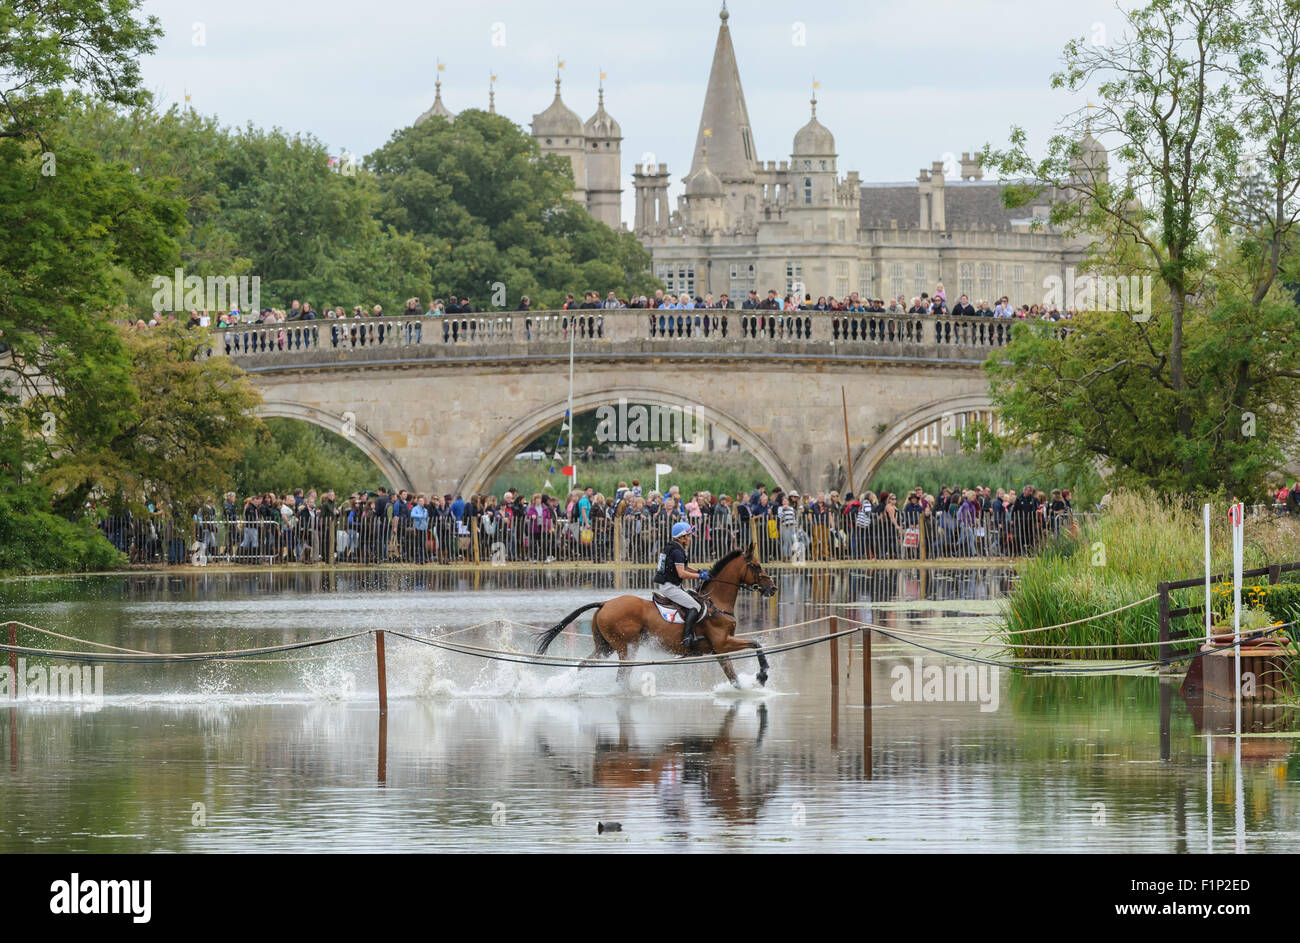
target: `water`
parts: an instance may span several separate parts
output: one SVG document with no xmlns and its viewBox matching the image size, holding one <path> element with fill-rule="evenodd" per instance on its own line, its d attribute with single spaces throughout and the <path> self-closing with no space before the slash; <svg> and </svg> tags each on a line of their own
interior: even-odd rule
<svg viewBox="0 0 1300 943">
<path fill-rule="evenodd" d="M 772 656 L 771 684 L 757 688 L 752 661 L 739 664 L 743 689 L 731 689 L 716 666 L 637 668 L 622 685 L 613 672 L 487 662 L 387 637 L 389 713 L 380 723 L 372 637 L 275 656 L 267 662 L 105 666 L 102 701 L 21 700 L 0 711 L 0 779 L 5 797 L 0 852 L 292 851 L 1061 851 L 1300 851 L 1300 743 L 1287 735 L 1243 740 L 1243 828 L 1236 830 L 1234 741 L 1202 736 L 1231 720 L 1231 705 L 1186 703 L 1176 686 L 1145 672 L 1092 677 L 1028 676 L 1003 670 L 981 700 L 897 700 L 901 676 L 959 662 L 877 636 L 873 648 L 872 763 L 865 764 L 860 636 L 841 641 L 834 703 L 826 644 Z M 2 616 L 119 647 L 172 652 L 263 646 L 371 629 L 438 634 L 486 623 L 454 638 L 488 648 L 526 647 L 527 631 L 494 623 L 501 618 L 546 625 L 584 602 L 644 587 L 645 573 L 443 571 L 418 574 L 383 571 L 150 575 L 0 582 Z M 967 632 L 991 625 L 1011 574 L 993 570 L 804 571 L 779 574 L 779 597 L 739 599 L 737 615 L 757 630 L 832 615 L 929 632 Z M 825 622 L 761 636 L 766 645 L 827 632 Z M 591 643 L 578 635 L 560 637 L 551 652 L 585 656 Z M 23 644 L 81 649 L 81 644 L 23 634 Z M 597 822 L 622 826 L 598 835 Z M 1286 728 L 1270 714 L 1263 726 Z"/>
</svg>

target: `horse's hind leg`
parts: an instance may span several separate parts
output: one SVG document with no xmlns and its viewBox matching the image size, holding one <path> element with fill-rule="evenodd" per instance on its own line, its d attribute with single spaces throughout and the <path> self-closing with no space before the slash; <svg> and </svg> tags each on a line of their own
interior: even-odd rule
<svg viewBox="0 0 1300 943">
<path fill-rule="evenodd" d="M 592 613 L 591 624 L 591 629 L 594 643 L 593 652 L 579 663 L 578 669 L 589 667 L 608 656 L 613 650 L 610 644 L 600 630 L 597 619 L 600 609 Z"/>
</svg>

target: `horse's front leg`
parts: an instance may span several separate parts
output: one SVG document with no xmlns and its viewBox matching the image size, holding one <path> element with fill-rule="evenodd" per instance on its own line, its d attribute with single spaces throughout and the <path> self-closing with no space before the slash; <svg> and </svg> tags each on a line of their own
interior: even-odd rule
<svg viewBox="0 0 1300 943">
<path fill-rule="evenodd" d="M 764 687 L 769 677 L 768 673 L 769 665 L 760 645 L 757 641 L 741 639 L 729 635 L 719 645 L 715 645 L 715 650 L 720 654 L 750 650 L 756 651 L 759 668 L 756 678 L 760 685 Z M 724 669 L 735 685 L 734 674 L 734 669 L 731 669 L 730 662 L 723 661 Z"/>
</svg>

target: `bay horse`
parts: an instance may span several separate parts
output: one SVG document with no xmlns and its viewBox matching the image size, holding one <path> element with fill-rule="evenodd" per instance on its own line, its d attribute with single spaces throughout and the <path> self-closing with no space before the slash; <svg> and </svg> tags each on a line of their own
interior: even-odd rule
<svg viewBox="0 0 1300 943">
<path fill-rule="evenodd" d="M 665 621 L 653 600 L 634 595 L 624 595 L 602 602 L 590 603 L 576 609 L 554 626 L 538 635 L 537 653 L 542 654 L 567 626 L 583 613 L 595 609 L 591 619 L 594 650 L 578 667 L 585 666 L 616 651 L 621 662 L 635 659 L 636 646 L 647 636 L 653 638 L 667 651 L 684 656 L 701 653 L 699 648 L 707 646 L 707 651 L 720 655 L 755 649 L 759 663 L 758 682 L 765 686 L 769 665 L 758 642 L 735 637 L 737 622 L 733 610 L 739 591 L 743 588 L 770 597 L 777 592 L 776 584 L 757 561 L 755 544 L 751 542 L 746 550 L 734 550 L 723 556 L 709 569 L 710 577 L 698 590 L 711 605 L 695 624 L 696 644 L 689 652 L 683 644 L 683 623 Z M 734 687 L 740 686 L 731 660 L 721 659 L 719 664 Z M 623 664 L 616 672 L 622 682 L 630 668 Z"/>
</svg>

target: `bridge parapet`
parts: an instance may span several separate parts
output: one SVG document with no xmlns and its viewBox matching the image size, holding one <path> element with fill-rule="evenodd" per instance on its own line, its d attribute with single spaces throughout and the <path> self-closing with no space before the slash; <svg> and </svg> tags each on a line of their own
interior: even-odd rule
<svg viewBox="0 0 1300 943">
<path fill-rule="evenodd" d="M 386 360 L 456 360 L 566 355 L 571 342 L 582 356 L 659 355 L 690 352 L 691 356 L 816 355 L 868 359 L 917 359 L 981 363 L 991 351 L 1009 344 L 1014 322 L 1003 319 L 818 311 L 782 312 L 708 309 L 678 310 L 613 309 L 572 311 L 490 312 L 432 317 L 383 317 L 244 325 L 214 330 L 212 353 L 267 367 L 308 367 L 323 359 L 355 361 Z"/>
</svg>

